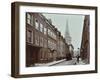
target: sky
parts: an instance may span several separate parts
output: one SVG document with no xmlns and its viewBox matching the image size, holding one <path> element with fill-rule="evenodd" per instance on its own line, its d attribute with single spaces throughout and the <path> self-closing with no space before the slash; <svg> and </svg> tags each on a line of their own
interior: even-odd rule
<svg viewBox="0 0 100 80">
<path fill-rule="evenodd" d="M 52 24 L 60 31 L 62 36 L 65 37 L 65 33 L 66 27 L 68 24 L 69 31 L 70 37 L 71 35 L 72 41 L 71 42 L 74 47 L 74 50 L 78 50 L 76 49 L 80 48 L 81 44 L 82 33 L 83 27 L 84 15 L 78 15 L 70 14 L 72 15 L 68 14 L 45 14 L 47 13 L 43 14 L 47 19 L 51 19 L 52 20 Z"/>
</svg>

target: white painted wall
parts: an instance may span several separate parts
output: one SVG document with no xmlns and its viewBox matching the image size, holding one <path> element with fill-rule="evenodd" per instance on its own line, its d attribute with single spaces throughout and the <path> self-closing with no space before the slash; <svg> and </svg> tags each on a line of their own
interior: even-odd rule
<svg viewBox="0 0 100 80">
<path fill-rule="evenodd" d="M 0 5 L 0 11 L 1 9 L 0 14 L 0 80 L 15 80 L 15 78 L 13 78 L 9 75 L 11 74 L 10 72 L 11 68 L 10 70 L 11 66 L 11 2 L 16 1 L 14 0 L 1 0 Z M 81 80 L 79 79 L 84 80 L 100 80 L 100 70 L 99 68 L 99 73 L 95 74 L 88 74 L 72 75 L 56 76 L 49 77 L 45 77 L 31 78 L 22 78 L 17 80 Z M 63 4 L 70 4 L 79 5 L 94 6 L 98 6 L 98 10 L 100 10 L 100 0 L 15 0 L 18 1 L 26 1 L 35 2 L 48 3 Z M 98 66 L 100 69 L 100 54 L 98 54 L 99 59 L 98 60 Z M 98 11 L 98 22 L 100 22 L 100 15 L 100 11 Z M 100 23 L 98 25 L 98 35 L 100 35 Z M 100 44 L 100 37 L 98 37 L 98 44 Z M 99 48 L 98 53 L 100 53 L 100 49 Z M 100 47 L 100 45 L 97 46 Z"/>
</svg>

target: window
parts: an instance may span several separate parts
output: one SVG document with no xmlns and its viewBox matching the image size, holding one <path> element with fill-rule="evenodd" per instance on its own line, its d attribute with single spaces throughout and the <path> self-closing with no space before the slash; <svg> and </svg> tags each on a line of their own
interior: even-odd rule
<svg viewBox="0 0 100 80">
<path fill-rule="evenodd" d="M 40 31 L 43 32 L 43 24 L 40 23 Z"/>
<path fill-rule="evenodd" d="M 29 43 L 33 43 L 33 38 L 32 31 L 28 30 L 27 33 L 27 40 Z"/>
<path fill-rule="evenodd" d="M 47 48 L 47 41 L 48 40 L 44 39 L 44 47 Z"/>
<path fill-rule="evenodd" d="M 40 46 L 43 47 L 43 37 L 40 37 Z"/>
<path fill-rule="evenodd" d="M 56 39 L 56 35 L 54 33 L 54 39 Z"/>
<path fill-rule="evenodd" d="M 48 29 L 48 34 L 50 37 L 50 29 Z"/>
<path fill-rule="evenodd" d="M 37 35 L 35 35 L 35 43 L 38 47 L 39 43 L 39 36 Z"/>
<path fill-rule="evenodd" d="M 27 23 L 31 25 L 31 26 L 35 26 L 33 25 L 34 21 L 33 23 L 34 19 L 33 20 L 34 16 L 30 15 L 32 14 L 27 13 Z"/>
<path fill-rule="evenodd" d="M 44 27 L 44 33 L 46 36 L 47 32 L 47 28 Z"/>
<path fill-rule="evenodd" d="M 48 48 L 50 48 L 50 41 L 48 39 Z"/>
<path fill-rule="evenodd" d="M 48 35 L 54 39 L 56 39 L 56 35 L 49 29 L 48 30 Z M 46 32 L 45 29 L 44 27 L 44 32 Z"/>
<path fill-rule="evenodd" d="M 38 20 L 35 20 L 35 26 L 38 31 L 39 29 L 39 24 Z"/>
<path fill-rule="evenodd" d="M 52 38 L 52 32 L 51 30 L 50 35 Z"/>
<path fill-rule="evenodd" d="M 53 33 L 52 34 L 52 38 L 55 39 L 56 39 L 56 35 Z"/>
<path fill-rule="evenodd" d="M 27 13 L 27 23 L 30 24 L 31 24 L 31 15 Z"/>
<path fill-rule="evenodd" d="M 34 22 L 35 20 L 33 15 L 32 18 L 32 22 L 31 24 L 34 28 Z"/>
<path fill-rule="evenodd" d="M 53 41 L 53 45 L 52 43 L 53 46 L 53 49 L 56 49 L 56 45 Z"/>
<path fill-rule="evenodd" d="M 51 49 L 53 49 L 53 42 L 49 40 L 48 41 L 48 47 Z"/>
</svg>

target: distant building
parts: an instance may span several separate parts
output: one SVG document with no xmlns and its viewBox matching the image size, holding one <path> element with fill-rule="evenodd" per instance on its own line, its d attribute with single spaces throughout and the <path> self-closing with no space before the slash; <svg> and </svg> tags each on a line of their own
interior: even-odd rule
<svg viewBox="0 0 100 80">
<path fill-rule="evenodd" d="M 85 15 L 83 27 L 82 38 L 80 51 L 80 55 L 83 61 L 88 64 L 90 63 L 90 40 L 89 36 L 90 34 L 89 30 L 90 24 L 90 16 L 89 15 Z"/>
<path fill-rule="evenodd" d="M 72 59 L 74 52 L 74 48 L 72 44 L 71 43 L 71 37 L 69 31 L 69 29 L 68 20 L 66 21 L 66 25 L 65 38 L 67 45 L 68 43 L 69 49 L 69 54 L 67 54 L 69 57 L 68 56 L 69 60 Z"/>
<path fill-rule="evenodd" d="M 74 50 L 74 55 L 72 56 L 76 57 L 78 55 L 77 50 Z"/>
<path fill-rule="evenodd" d="M 53 25 L 51 20 L 49 18 L 49 20 L 45 18 L 46 17 L 39 13 L 31 13 L 27 12 L 26 15 L 26 64 L 27 68 L 29 66 L 34 66 L 36 62 L 37 63 L 46 63 L 62 59 L 66 58 L 66 54 L 70 53 L 69 52 L 69 47 L 65 40 L 61 34 L 55 26 Z"/>
<path fill-rule="evenodd" d="M 71 58 L 74 57 L 74 47 L 71 43 L 69 46 L 69 50 L 71 55 Z"/>
<path fill-rule="evenodd" d="M 78 48 L 77 52 L 77 56 L 80 56 L 80 49 Z"/>
</svg>

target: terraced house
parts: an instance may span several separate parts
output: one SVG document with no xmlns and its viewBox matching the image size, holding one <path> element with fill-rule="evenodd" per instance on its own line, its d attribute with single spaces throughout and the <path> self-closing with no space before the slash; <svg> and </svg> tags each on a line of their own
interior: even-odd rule
<svg viewBox="0 0 100 80">
<path fill-rule="evenodd" d="M 39 13 L 33 13 L 27 12 L 26 15 L 26 65 L 27 67 L 32 66 L 34 66 L 36 62 L 37 63 L 46 63 L 59 60 L 66 58 L 66 54 L 70 53 L 69 52 L 69 47 L 65 40 L 61 34 L 55 26 L 53 25 L 51 20 L 49 19 L 50 20 L 46 19 L 46 18 L 43 14 Z"/>
</svg>

